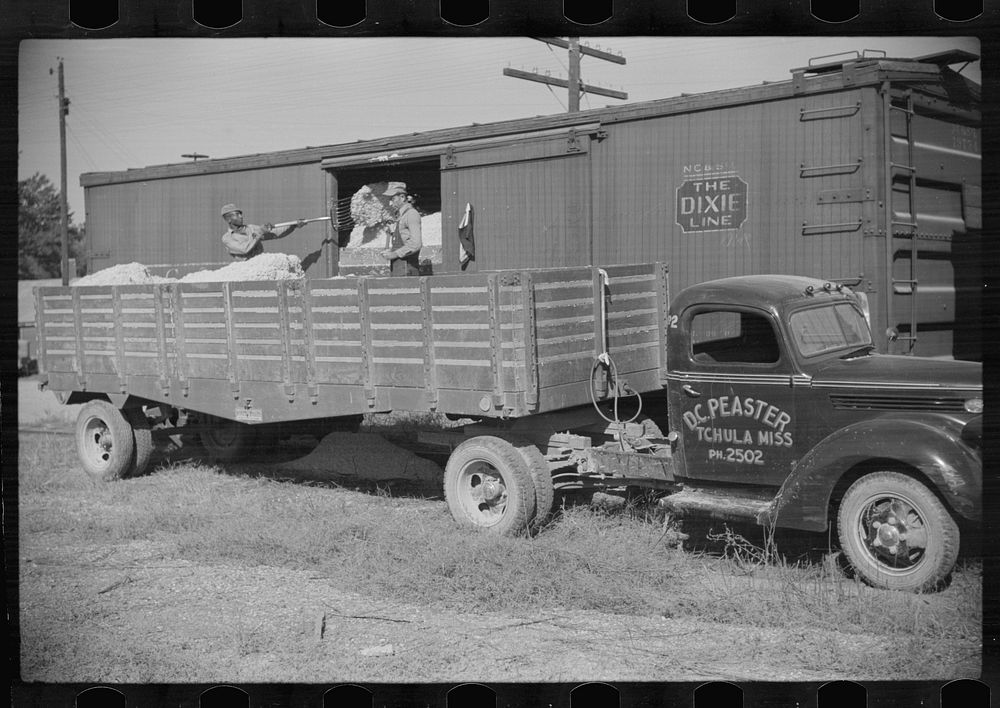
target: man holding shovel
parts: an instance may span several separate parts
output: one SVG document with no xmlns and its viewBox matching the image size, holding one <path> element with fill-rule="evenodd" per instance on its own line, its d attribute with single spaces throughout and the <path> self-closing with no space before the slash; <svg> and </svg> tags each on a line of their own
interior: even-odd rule
<svg viewBox="0 0 1000 708">
<path fill-rule="evenodd" d="M 409 199 L 406 184 L 401 182 L 389 182 L 388 187 L 383 196 L 389 197 L 389 206 L 397 212 L 397 220 L 390 247 L 382 251 L 381 256 L 390 262 L 390 271 L 392 275 L 420 276 L 419 262 L 420 252 L 422 247 L 421 218 Z"/>
<path fill-rule="evenodd" d="M 286 227 L 280 233 L 276 233 L 274 224 L 266 223 L 262 226 L 244 223 L 242 210 L 233 204 L 227 204 L 221 208 L 222 218 L 229 224 L 229 230 L 222 236 L 222 240 L 231 256 L 238 261 L 244 261 L 254 257 L 264 252 L 263 241 L 281 239 L 309 222 L 303 219 L 280 225 Z"/>
</svg>

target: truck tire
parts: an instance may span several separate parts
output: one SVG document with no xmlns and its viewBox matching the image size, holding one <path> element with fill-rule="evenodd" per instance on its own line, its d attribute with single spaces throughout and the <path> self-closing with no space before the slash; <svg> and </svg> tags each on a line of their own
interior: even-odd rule
<svg viewBox="0 0 1000 708">
<path fill-rule="evenodd" d="M 133 432 L 135 451 L 134 461 L 126 476 L 130 477 L 143 475 L 147 472 L 155 450 L 151 427 L 144 411 L 141 407 L 126 409 L 122 411 Z"/>
<path fill-rule="evenodd" d="M 244 459 L 254 451 L 257 436 L 252 426 L 234 421 L 210 416 L 204 416 L 204 424 L 209 427 L 200 433 L 200 441 L 209 457 L 218 462 L 235 462 Z"/>
<path fill-rule="evenodd" d="M 917 592 L 937 589 L 948 579 L 958 556 L 960 537 L 958 526 L 943 504 L 930 489 L 911 477 L 893 471 L 881 471 L 864 476 L 851 485 L 840 504 L 838 515 L 838 529 L 841 546 L 848 561 L 859 577 L 873 586 L 904 591 Z"/>
<path fill-rule="evenodd" d="M 110 481 L 126 477 L 132 469 L 135 461 L 135 441 L 132 428 L 121 411 L 109 402 L 101 400 L 93 400 L 84 404 L 78 415 L 75 428 L 75 435 L 78 457 L 84 469 L 91 478 L 101 481 Z"/>
<path fill-rule="evenodd" d="M 534 444 L 524 444 L 517 447 L 527 467 L 534 488 L 535 500 L 535 514 L 529 525 L 529 530 L 533 533 L 537 532 L 550 518 L 554 501 L 554 490 L 551 472 L 548 462 L 539 449 Z"/>
<path fill-rule="evenodd" d="M 463 442 L 452 452 L 445 467 L 444 492 L 449 509 L 455 520 L 464 527 L 477 530 L 485 530 L 503 535 L 516 535 L 528 532 L 535 513 L 535 489 L 525 458 L 510 442 L 493 436 L 478 436 Z"/>
</svg>

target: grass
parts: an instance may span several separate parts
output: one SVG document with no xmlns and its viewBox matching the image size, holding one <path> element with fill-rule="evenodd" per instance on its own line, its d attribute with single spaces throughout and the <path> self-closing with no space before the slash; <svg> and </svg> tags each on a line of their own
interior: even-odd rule
<svg viewBox="0 0 1000 708">
<path fill-rule="evenodd" d="M 980 568 L 974 560 L 963 563 L 947 591 L 920 595 L 874 590 L 844 576 L 830 558 L 816 562 L 785 561 L 770 542 L 755 543 L 730 528 L 714 533 L 715 552 L 680 550 L 675 522 L 645 498 L 612 508 L 593 504 L 566 505 L 544 532 L 533 538 L 500 538 L 458 529 L 440 497 L 415 494 L 396 496 L 390 487 L 364 491 L 256 476 L 197 463 L 169 464 L 142 478 L 107 484 L 92 483 L 76 465 L 70 437 L 36 435 L 23 437 L 20 451 L 21 535 L 48 533 L 92 544 L 150 541 L 166 544 L 176 558 L 208 565 L 269 566 L 308 570 L 327 577 L 332 585 L 365 595 L 471 612 L 588 609 L 607 613 L 688 618 L 741 626 L 764 636 L 779 629 L 795 649 L 795 638 L 820 628 L 873 643 L 868 653 L 833 643 L 800 659 L 804 665 L 854 667 L 868 674 L 883 666 L 890 676 L 900 655 L 925 664 L 927 675 L 937 675 L 948 658 L 933 649 L 944 640 L 978 645 L 981 621 Z M 253 626 L 239 628 L 235 641 L 243 654 L 258 650 Z"/>
</svg>

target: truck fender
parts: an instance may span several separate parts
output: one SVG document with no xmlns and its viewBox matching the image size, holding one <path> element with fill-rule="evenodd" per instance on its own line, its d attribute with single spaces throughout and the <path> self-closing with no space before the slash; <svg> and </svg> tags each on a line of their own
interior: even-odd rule
<svg viewBox="0 0 1000 708">
<path fill-rule="evenodd" d="M 971 521 L 981 520 L 981 485 L 982 463 L 977 455 L 961 438 L 961 428 L 938 416 L 910 416 L 905 418 L 889 416 L 857 423 L 838 430 L 813 447 L 795 466 L 783 484 L 770 510 L 758 521 L 783 527 L 820 531 L 828 529 L 830 496 L 843 475 L 860 464 L 874 460 L 898 462 L 920 471 L 959 516 Z"/>
<path fill-rule="evenodd" d="M 58 399 L 63 403 L 68 405 L 75 404 L 81 404 L 94 399 L 107 400 L 119 409 L 122 409 L 142 405 L 143 399 L 125 393 L 72 391 L 68 394 L 56 394 Z"/>
</svg>

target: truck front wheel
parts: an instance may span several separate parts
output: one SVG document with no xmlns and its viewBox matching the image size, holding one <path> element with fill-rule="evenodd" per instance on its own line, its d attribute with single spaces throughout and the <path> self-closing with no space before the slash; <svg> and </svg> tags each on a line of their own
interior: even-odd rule
<svg viewBox="0 0 1000 708">
<path fill-rule="evenodd" d="M 85 471 L 95 480 L 110 481 L 128 476 L 134 465 L 136 452 L 134 434 L 131 426 L 122 411 L 107 401 L 101 400 L 92 400 L 83 405 L 78 415 L 75 430 L 76 445 L 79 459 Z"/>
<path fill-rule="evenodd" d="M 855 572 L 868 583 L 877 587 L 914 592 L 936 589 L 947 579 L 955 564 L 959 549 L 959 532 L 957 524 L 939 499 L 925 486 L 913 478 L 897 472 L 883 471 L 864 476 L 852 484 L 841 502 L 838 517 L 839 536 L 842 549 Z"/>
<path fill-rule="evenodd" d="M 491 436 L 479 436 L 463 442 L 451 453 L 445 469 L 444 491 L 450 512 L 457 522 L 468 528 L 490 531 L 504 535 L 513 535 L 527 532 L 535 512 L 535 488 L 524 457 L 510 442 Z"/>
</svg>

